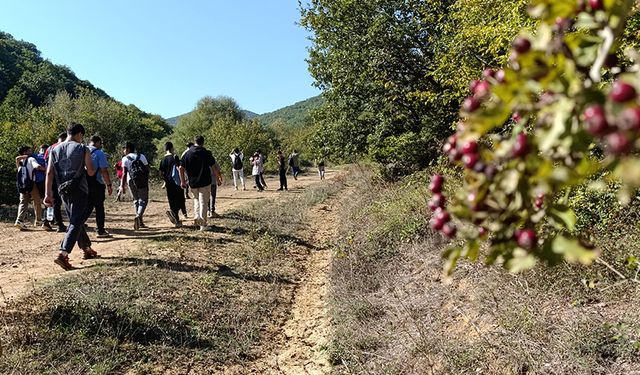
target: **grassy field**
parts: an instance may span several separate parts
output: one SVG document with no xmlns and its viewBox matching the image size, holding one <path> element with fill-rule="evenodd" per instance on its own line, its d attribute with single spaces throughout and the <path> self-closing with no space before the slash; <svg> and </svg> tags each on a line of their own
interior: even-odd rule
<svg viewBox="0 0 640 375">
<path fill-rule="evenodd" d="M 341 211 L 341 236 L 335 242 L 336 257 L 331 274 L 333 295 L 332 316 L 336 325 L 331 352 L 338 374 L 640 374 L 640 285 L 637 281 L 639 249 L 638 243 L 637 206 L 616 211 L 608 224 L 590 228 L 588 232 L 602 250 L 602 262 L 587 268 L 564 264 L 551 268 L 541 265 L 529 272 L 513 275 L 500 268 L 465 262 L 458 266 L 451 283 L 444 282 L 441 276 L 443 263 L 440 255 L 446 244 L 442 238 L 428 229 L 429 214 L 426 210 L 427 174 L 415 176 L 399 184 L 386 184 L 364 169 L 354 179 L 358 190 L 356 198 Z"/>
<path fill-rule="evenodd" d="M 128 249 L 126 256 L 106 258 L 90 269 L 66 274 L 28 296 L 12 302 L 0 311 L 0 374 L 38 374 L 187 373 L 222 373 L 227 366 L 248 363 L 265 354 L 273 352 L 284 339 L 280 327 L 288 319 L 296 285 L 305 270 L 305 259 L 314 246 L 304 239 L 308 229 L 306 211 L 339 191 L 343 185 L 339 178 L 329 183 L 294 192 L 277 201 L 265 199 L 226 215 L 211 234 L 184 229 L 149 238 L 136 248 Z"/>
</svg>

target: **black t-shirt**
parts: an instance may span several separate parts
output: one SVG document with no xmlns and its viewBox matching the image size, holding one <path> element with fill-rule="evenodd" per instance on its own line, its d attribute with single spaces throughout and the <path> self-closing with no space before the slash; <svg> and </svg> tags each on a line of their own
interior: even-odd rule
<svg viewBox="0 0 640 375">
<path fill-rule="evenodd" d="M 179 168 L 180 164 L 180 158 L 176 155 L 166 155 L 162 160 L 159 167 L 160 172 L 162 173 L 163 179 L 166 183 L 175 183 L 173 179 L 173 169 L 174 165 Z"/>
<path fill-rule="evenodd" d="M 279 171 L 282 172 L 282 171 L 286 171 L 287 167 L 287 165 L 286 160 L 284 155 L 280 156 L 278 156 Z"/>
<path fill-rule="evenodd" d="M 185 169 L 188 177 L 190 188 L 198 188 L 205 187 L 212 184 L 212 178 L 211 167 L 217 162 L 210 151 L 202 147 L 196 146 L 190 148 L 184 156 L 181 162 Z"/>
</svg>

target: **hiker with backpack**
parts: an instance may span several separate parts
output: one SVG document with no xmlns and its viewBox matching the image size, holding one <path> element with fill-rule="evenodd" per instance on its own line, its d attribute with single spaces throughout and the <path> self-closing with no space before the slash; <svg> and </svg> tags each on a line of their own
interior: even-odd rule
<svg viewBox="0 0 640 375">
<path fill-rule="evenodd" d="M 239 179 L 241 183 L 244 191 L 246 188 L 246 184 L 245 184 L 243 168 L 244 167 L 243 163 L 244 157 L 242 152 L 236 147 L 229 155 L 232 161 L 232 171 L 233 179 L 235 190 L 238 190 L 238 185 L 237 180 Z"/>
<path fill-rule="evenodd" d="M 186 153 L 193 147 L 194 147 L 194 143 L 192 142 L 188 142 L 186 146 L 186 148 L 180 156 L 180 159 L 183 160 Z M 188 187 L 184 188 L 185 195 L 185 199 L 191 199 L 191 197 L 189 195 L 189 189 L 188 180 L 187 182 L 187 186 Z M 187 214 L 185 210 L 184 214 L 185 218 L 187 218 Z"/>
<path fill-rule="evenodd" d="M 54 174 L 53 181 L 53 185 L 52 189 L 53 193 L 53 210 L 55 225 L 57 225 L 57 233 L 65 233 L 67 229 L 63 221 L 62 212 L 62 200 L 58 193 L 58 185 Z M 67 133 L 66 131 L 59 134 L 57 138 L 57 142 L 48 147 L 44 153 L 45 163 L 48 167 L 49 161 L 49 156 L 51 153 L 57 146 L 65 141 L 67 137 Z"/>
<path fill-rule="evenodd" d="M 217 163 L 211 152 L 204 147 L 205 138 L 200 135 L 195 138 L 195 145 L 186 152 L 182 158 L 180 167 L 182 180 L 181 185 L 183 188 L 190 187 L 194 196 L 194 224 L 200 227 L 200 231 L 207 231 L 211 229 L 207 224 L 207 211 L 211 194 L 211 187 L 212 183 L 222 184 L 222 178 L 218 170 L 211 168 Z M 217 181 L 213 181 L 212 176 L 215 176 Z"/>
<path fill-rule="evenodd" d="M 184 191 L 181 185 L 182 179 L 180 175 L 180 169 L 181 161 L 179 157 L 174 154 L 174 147 L 172 142 L 166 142 L 164 147 L 165 151 L 165 157 L 160 161 L 159 170 L 165 183 L 165 187 L 169 204 L 169 209 L 166 214 L 171 222 L 175 227 L 181 227 L 182 223 L 179 217 L 179 211 L 186 211 L 186 203 Z"/>
<path fill-rule="evenodd" d="M 68 135 L 66 141 L 56 146 L 49 154 L 49 161 L 46 174 L 46 183 L 45 206 L 50 207 L 54 204 L 52 191 L 54 176 L 58 184 L 59 195 L 64 203 L 69 220 L 69 224 L 58 255 L 54 262 L 65 270 L 74 269 L 69 260 L 69 255 L 76 244 L 84 251 L 84 260 L 98 257 L 97 252 L 91 248 L 91 242 L 86 232 L 85 226 L 87 207 L 89 199 L 89 191 L 86 176 L 91 176 L 95 174 L 95 170 L 91 161 L 91 156 L 88 150 L 82 143 L 85 132 L 84 128 L 81 124 L 71 123 L 66 131 Z"/>
<path fill-rule="evenodd" d="M 300 172 L 300 157 L 298 152 L 294 149 L 293 153 L 291 154 L 290 154 L 288 162 L 291 168 L 294 179 L 297 180 L 297 178 Z"/>
<path fill-rule="evenodd" d="M 42 221 L 42 199 L 35 181 L 35 172 L 46 170 L 37 161 L 33 156 L 31 147 L 24 146 L 19 149 L 19 154 L 16 158 L 16 165 L 17 169 L 16 180 L 16 185 L 20 196 L 17 217 L 14 225 L 20 230 L 26 230 L 28 229 L 24 222 L 24 218 L 28 209 L 29 203 L 33 202 L 35 217 L 34 227 L 39 226 Z"/>
<path fill-rule="evenodd" d="M 285 157 L 282 151 L 278 149 L 277 156 L 277 162 L 279 171 L 280 187 L 278 191 L 288 190 L 287 183 L 287 179 L 286 175 L 288 168 L 287 163 L 285 159 Z"/>
<path fill-rule="evenodd" d="M 260 182 L 264 189 L 267 189 L 267 185 L 265 180 L 264 177 L 264 166 L 267 160 L 266 156 L 263 155 L 260 150 L 257 150 L 257 152 L 259 156 L 261 164 L 260 167 Z"/>
<path fill-rule="evenodd" d="M 113 192 L 112 182 L 108 171 L 109 165 L 106 154 L 102 150 L 103 142 L 101 136 L 95 135 L 91 137 L 89 148 L 90 153 L 93 166 L 96 171 L 95 176 L 87 176 L 87 180 L 90 193 L 90 203 L 88 208 L 87 217 L 89 217 L 95 208 L 96 226 L 97 238 L 106 238 L 111 236 L 105 229 L 105 210 L 104 203 L 106 199 L 105 189 L 110 197 Z"/>
<path fill-rule="evenodd" d="M 135 144 L 127 141 L 123 148 L 124 157 L 122 158 L 123 170 L 123 178 L 119 190 L 119 194 L 124 194 L 128 185 L 133 199 L 135 212 L 134 225 L 134 230 L 138 230 L 142 228 L 147 228 L 144 223 L 143 216 L 149 200 L 149 165 L 146 157 L 142 154 L 136 152 Z"/>
</svg>

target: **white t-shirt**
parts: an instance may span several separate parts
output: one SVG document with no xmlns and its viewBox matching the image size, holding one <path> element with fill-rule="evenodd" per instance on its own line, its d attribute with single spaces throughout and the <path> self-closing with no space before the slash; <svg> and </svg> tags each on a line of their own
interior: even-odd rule
<svg viewBox="0 0 640 375">
<path fill-rule="evenodd" d="M 34 174 L 34 170 L 40 166 L 40 165 L 35 158 L 31 157 L 30 156 L 27 160 L 26 165 L 28 173 L 31 178 L 33 178 Z"/>
<path fill-rule="evenodd" d="M 122 158 L 122 167 L 127 169 L 128 171 L 131 167 L 132 162 L 138 157 L 139 154 L 141 160 L 144 165 L 148 165 L 148 162 L 146 158 L 143 154 L 130 153 Z M 128 183 L 131 179 L 131 174 L 127 172 L 127 181 Z"/>
</svg>

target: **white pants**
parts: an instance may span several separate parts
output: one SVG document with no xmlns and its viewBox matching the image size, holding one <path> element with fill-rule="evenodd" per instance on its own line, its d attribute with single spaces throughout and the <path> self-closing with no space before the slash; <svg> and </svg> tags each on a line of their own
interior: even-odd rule
<svg viewBox="0 0 640 375">
<path fill-rule="evenodd" d="M 206 185 L 208 186 L 197 188 L 190 188 L 194 198 L 194 219 L 196 220 L 200 219 L 203 226 L 206 226 L 207 218 L 207 212 L 209 204 L 211 192 L 211 185 Z"/>
<path fill-rule="evenodd" d="M 246 188 L 244 177 L 244 174 L 242 168 L 241 170 L 237 170 L 233 169 L 232 171 L 234 184 L 234 187 L 238 187 L 237 181 L 239 178 L 244 189 L 245 188 Z"/>
</svg>

